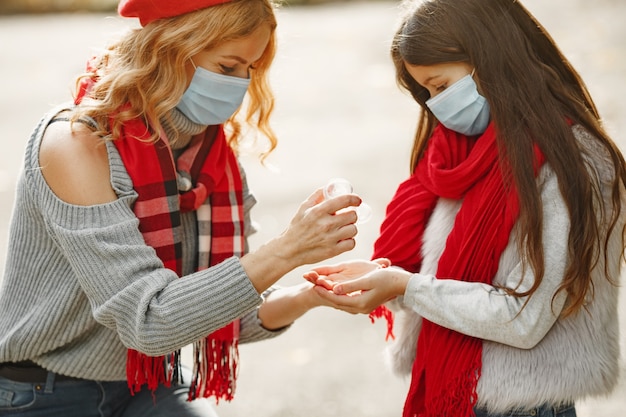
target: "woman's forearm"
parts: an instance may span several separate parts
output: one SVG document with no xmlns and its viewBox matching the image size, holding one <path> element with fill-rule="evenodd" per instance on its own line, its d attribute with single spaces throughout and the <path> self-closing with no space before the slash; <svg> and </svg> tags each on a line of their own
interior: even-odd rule
<svg viewBox="0 0 626 417">
<path fill-rule="evenodd" d="M 259 307 L 258 316 L 262 326 L 269 330 L 279 329 L 289 325 L 308 311 L 313 308 L 321 305 L 321 300 L 312 289 L 313 285 L 307 282 L 293 286 L 278 289 L 270 293 L 264 303 Z"/>
</svg>

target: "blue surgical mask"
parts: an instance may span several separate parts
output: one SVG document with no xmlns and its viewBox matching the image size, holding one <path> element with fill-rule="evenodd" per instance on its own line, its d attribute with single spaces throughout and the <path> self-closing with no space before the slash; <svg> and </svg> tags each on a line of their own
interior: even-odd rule
<svg viewBox="0 0 626 417">
<path fill-rule="evenodd" d="M 456 82 L 439 94 L 425 102 L 434 115 L 445 127 L 456 132 L 470 136 L 484 133 L 490 121 L 490 110 L 489 105 L 486 99 L 478 93 L 477 88 L 471 73 Z"/>
<path fill-rule="evenodd" d="M 212 72 L 200 67 L 196 67 L 194 75 L 189 86 L 176 107 L 188 118 L 195 123 L 203 125 L 216 125 L 221 124 L 228 120 L 241 105 L 250 82 L 250 79 L 228 76 Z"/>
</svg>

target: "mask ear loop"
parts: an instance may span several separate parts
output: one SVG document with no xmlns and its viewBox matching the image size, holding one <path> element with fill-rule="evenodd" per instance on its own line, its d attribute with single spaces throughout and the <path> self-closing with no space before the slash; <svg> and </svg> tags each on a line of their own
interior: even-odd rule
<svg viewBox="0 0 626 417">
<path fill-rule="evenodd" d="M 476 69 L 474 66 L 474 68 L 470 74 L 471 78 L 472 76 L 472 79 L 475 73 Z"/>
<path fill-rule="evenodd" d="M 197 67 L 192 58 L 190 58 L 190 62 L 191 62 L 194 68 L 195 71 L 197 69 Z"/>
</svg>

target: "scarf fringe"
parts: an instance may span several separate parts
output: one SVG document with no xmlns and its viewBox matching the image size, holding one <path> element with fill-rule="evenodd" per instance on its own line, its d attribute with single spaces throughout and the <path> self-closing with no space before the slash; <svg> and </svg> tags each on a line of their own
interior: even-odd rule
<svg viewBox="0 0 626 417">
<path fill-rule="evenodd" d="M 237 339 L 231 340 L 223 340 L 208 338 L 194 344 L 194 363 L 192 380 L 190 386 L 188 400 L 189 401 L 199 398 L 215 397 L 217 403 L 222 399 L 226 401 L 231 401 L 234 397 L 239 362 L 238 343 Z"/>
<path fill-rule="evenodd" d="M 180 351 L 177 351 L 165 356 L 155 357 L 151 357 L 129 348 L 127 355 L 127 380 L 128 386 L 132 395 L 140 391 L 143 385 L 147 385 L 148 389 L 154 392 L 158 387 L 160 383 L 168 387 L 171 386 L 172 382 L 177 383 L 182 382 Z"/>
<path fill-rule="evenodd" d="M 383 304 L 375 309 L 371 313 L 370 311 L 369 317 L 372 323 L 375 323 L 376 319 L 384 318 L 387 323 L 387 332 L 385 337 L 385 341 L 387 341 L 391 338 L 392 340 L 396 339 L 393 333 L 394 317 L 394 313 Z"/>
<path fill-rule="evenodd" d="M 194 364 L 192 378 L 188 394 L 188 401 L 203 398 L 215 397 L 217 403 L 221 400 L 231 401 L 234 397 L 239 359 L 238 344 L 236 340 L 222 340 L 207 338 L 194 344 Z M 152 393 L 161 385 L 169 387 L 173 384 L 183 383 L 180 350 L 165 356 L 151 357 L 129 348 L 127 358 L 127 383 L 132 395 L 137 394 L 145 384 Z"/>
<path fill-rule="evenodd" d="M 450 417 L 475 417 L 474 408 L 477 402 L 478 398 L 476 390 L 477 384 L 481 374 L 481 368 L 482 364 L 480 355 L 473 361 L 470 373 L 466 375 L 458 377 L 450 381 L 450 389 L 444 392 L 432 399 L 432 404 L 427 408 L 431 411 L 426 415 L 434 417 L 439 417 L 443 416 Z M 468 403 L 468 396 L 470 400 Z"/>
</svg>

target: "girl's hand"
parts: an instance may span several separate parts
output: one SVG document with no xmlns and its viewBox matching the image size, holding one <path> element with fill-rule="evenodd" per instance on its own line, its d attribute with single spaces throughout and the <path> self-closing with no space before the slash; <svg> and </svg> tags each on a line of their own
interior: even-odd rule
<svg viewBox="0 0 626 417">
<path fill-rule="evenodd" d="M 333 280 L 329 276 L 319 277 L 318 281 L 323 278 L 331 284 L 317 285 L 313 289 L 332 306 L 338 309 L 355 314 L 359 313 L 368 314 L 380 305 L 391 300 L 405 292 L 411 273 L 398 268 L 377 268 L 359 277 L 345 281 L 338 279 L 341 275 L 331 273 Z"/>
<path fill-rule="evenodd" d="M 374 270 L 381 268 L 386 268 L 392 264 L 387 258 L 380 258 L 373 261 L 361 260 L 354 260 L 332 265 L 326 265 L 317 267 L 308 272 L 303 275 L 305 279 L 315 284 L 323 287 L 331 291 L 337 283 L 350 280 L 361 276 Z"/>
</svg>

